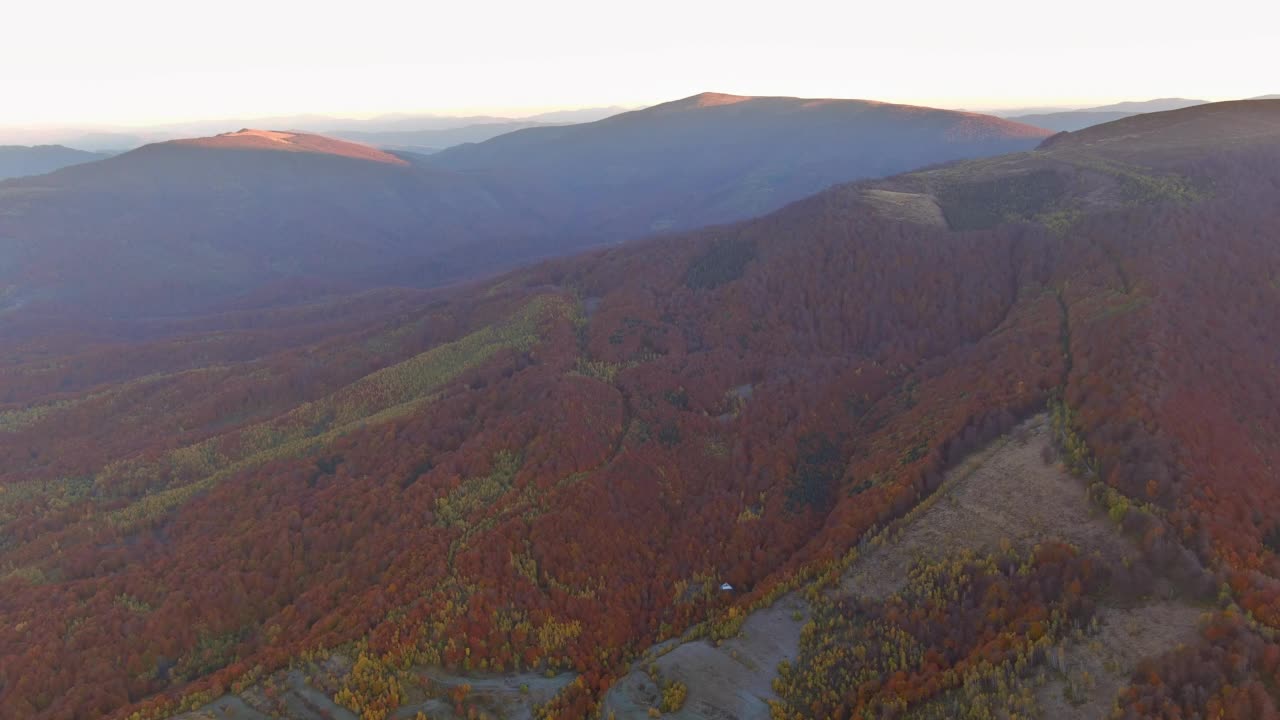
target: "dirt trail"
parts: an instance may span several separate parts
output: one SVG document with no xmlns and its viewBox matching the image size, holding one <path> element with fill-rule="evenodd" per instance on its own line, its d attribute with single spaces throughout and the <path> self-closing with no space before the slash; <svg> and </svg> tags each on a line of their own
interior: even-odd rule
<svg viewBox="0 0 1280 720">
<path fill-rule="evenodd" d="M 680 710 L 662 717 L 684 720 L 706 718 L 718 720 L 767 720 L 769 716 L 768 700 L 776 698 L 771 685 L 778 663 L 796 658 L 799 647 L 800 632 L 809 615 L 808 605 L 795 593 L 781 597 L 771 606 L 751 614 L 744 623 L 740 634 L 717 645 L 705 640 L 681 643 L 652 661 L 660 681 L 682 682 L 689 688 L 686 702 Z M 604 701 L 604 718 L 614 715 L 618 720 L 649 717 L 649 708 L 661 705 L 661 690 L 647 673 L 648 665 L 642 662 L 611 688 Z"/>
<path fill-rule="evenodd" d="M 486 674 L 463 676 L 450 674 L 434 669 L 419 672 L 429 679 L 434 688 L 446 690 L 465 684 L 471 687 L 467 702 L 468 707 L 477 707 L 493 717 L 505 720 L 532 720 L 534 707 L 548 702 L 577 676 L 572 673 L 562 673 L 549 678 L 544 675 L 535 673 Z M 439 699 L 426 699 L 402 707 L 394 713 L 393 718 L 411 719 L 420 711 L 429 717 L 441 720 L 450 720 L 457 717 L 450 701 Z"/>
</svg>

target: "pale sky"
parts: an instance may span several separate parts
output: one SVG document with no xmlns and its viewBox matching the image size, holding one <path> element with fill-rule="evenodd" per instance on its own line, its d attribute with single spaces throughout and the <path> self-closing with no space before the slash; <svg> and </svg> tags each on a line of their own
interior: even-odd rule
<svg viewBox="0 0 1280 720">
<path fill-rule="evenodd" d="M 0 6 L 0 126 L 146 124 L 215 118 L 320 113 L 358 117 L 391 112 L 520 114 L 567 107 L 651 104 L 709 90 L 739 94 L 858 98 L 971 109 L 1044 105 L 1086 105 L 1174 96 L 1218 100 L 1280 92 L 1280 3 L 1257 0 L 1075 0 L 1071 2 L 924 0 L 779 0 L 770 3 L 682 0 L 450 0 L 327 2 L 319 0 L 9 0 Z"/>
</svg>

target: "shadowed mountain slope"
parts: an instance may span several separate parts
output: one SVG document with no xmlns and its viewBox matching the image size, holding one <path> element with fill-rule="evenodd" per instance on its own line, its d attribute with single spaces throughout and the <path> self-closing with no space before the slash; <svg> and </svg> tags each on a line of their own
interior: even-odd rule
<svg viewBox="0 0 1280 720">
<path fill-rule="evenodd" d="M 739 219 L 767 212 L 838 182 L 886 175 L 924 165 L 1032 147 L 1047 132 L 989 116 L 865 101 L 736 96 L 708 93 L 585 124 L 518 131 L 475 145 L 460 146 L 430 157 L 428 165 L 483 177 L 508 177 L 520 184 L 546 189 L 538 203 L 549 213 L 581 219 L 583 227 L 606 239 L 661 230 L 682 229 Z"/>
<path fill-rule="evenodd" d="M 737 219 L 768 211 L 837 182 L 892 173 L 931 163 L 1033 147 L 1046 132 L 985 116 L 867 102 L 704 95 L 583 125 L 533 128 L 432 157 L 388 152 L 344 140 L 297 133 L 248 129 L 207 138 L 159 143 L 98 163 L 0 185 L 0 322 L 12 323 L 15 309 L 32 308 L 83 316 L 169 314 L 204 308 L 275 283 L 299 279 L 367 286 L 389 283 L 426 287 L 515 267 L 517 263 L 669 229 Z"/>
<path fill-rule="evenodd" d="M 546 226 L 510 209 L 485 182 L 413 166 L 403 158 L 359 144 L 316 136 L 260 131 L 242 131 L 212 138 L 155 144 L 97 163 L 72 167 L 50 175 L 0 183 L 0 297 L 8 307 L 61 305 L 79 312 L 101 311 L 128 314 L 185 312 L 292 276 L 366 283 L 391 276 L 405 258 L 429 256 L 472 241 L 540 232 Z M 429 266 L 419 269 L 429 283 L 453 277 L 450 271 Z"/>
<path fill-rule="evenodd" d="M 44 174 L 65 167 L 102 159 L 107 156 L 101 154 L 82 151 L 57 145 L 41 145 L 39 146 L 0 146 L 0 180 L 12 178 Z"/>
</svg>

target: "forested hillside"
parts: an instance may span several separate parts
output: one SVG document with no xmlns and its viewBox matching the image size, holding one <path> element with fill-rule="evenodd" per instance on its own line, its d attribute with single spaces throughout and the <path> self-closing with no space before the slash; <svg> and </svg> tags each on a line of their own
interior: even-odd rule
<svg viewBox="0 0 1280 720">
<path fill-rule="evenodd" d="M 983 693 L 1024 714 L 1011 679 L 1055 669 L 1046 645 L 1088 635 L 1100 603 L 1178 597 L 1204 612 L 1190 644 L 1145 659 L 1114 698 L 1118 717 L 1266 717 L 1277 712 L 1280 614 L 1280 355 L 1280 101 L 1251 101 L 1146 115 L 1051 139 L 1039 150 L 834 188 L 755 220 L 658 238 L 544 263 L 485 281 L 429 291 L 385 290 L 338 296 L 323 288 L 308 302 L 130 324 L 128 340 L 44 334 L 4 346 L 0 380 L 0 718 L 168 717 L 232 693 L 280 698 L 279 670 L 306 672 L 326 700 L 374 719 L 431 700 L 444 717 L 487 711 L 464 685 L 441 685 L 440 673 L 482 681 L 527 671 L 565 680 L 537 711 L 544 718 L 592 717 L 610 688 L 652 644 L 675 637 L 734 638 L 749 615 L 791 591 L 809 592 L 817 609 L 796 664 L 777 672 L 775 717 L 945 717 L 991 709 L 962 699 Z M 1041 544 L 916 564 L 898 589 L 875 602 L 842 594 L 844 575 L 874 536 L 912 518 L 974 451 L 1046 411 L 1062 468 L 1137 551 L 1124 562 L 1047 534 Z M 682 686 L 665 684 L 652 712 L 679 712 Z"/>
</svg>

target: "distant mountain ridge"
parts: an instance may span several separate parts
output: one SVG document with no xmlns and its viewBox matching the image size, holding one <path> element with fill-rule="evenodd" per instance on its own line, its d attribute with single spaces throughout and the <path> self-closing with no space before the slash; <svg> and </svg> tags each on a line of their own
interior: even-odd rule
<svg viewBox="0 0 1280 720">
<path fill-rule="evenodd" d="M 170 144 L 214 149 L 235 150 L 263 150 L 285 152 L 302 152 L 336 156 L 397 165 L 408 164 L 403 159 L 365 145 L 322 136 L 280 131 L 256 130 L 247 128 L 235 132 L 225 133 L 213 137 L 170 141 Z"/>
<path fill-rule="evenodd" d="M 432 156 L 425 163 L 431 167 L 482 177 L 506 177 L 537 192 L 542 211 L 581 223 L 585 216 L 593 220 L 584 226 L 604 239 L 726 222 L 764 213 L 838 182 L 885 175 L 933 163 L 1029 148 L 1050 133 L 1042 129 L 983 115 L 859 100 L 737 96 L 718 93 L 705 93 L 585 124 L 520 130 L 478 144 L 457 146 Z"/>
<path fill-rule="evenodd" d="M 69 166 L 103 159 L 108 155 L 78 150 L 59 145 L 39 145 L 37 146 L 0 146 L 0 180 L 48 173 Z"/>
<path fill-rule="evenodd" d="M 1176 98 L 1160 98 L 1144 101 L 1128 101 L 1085 109 L 1085 111 L 1098 112 L 1125 112 L 1138 113 L 1159 112 L 1180 109 L 1197 105 L 1207 104 L 1211 101 L 1200 99 Z"/>
<path fill-rule="evenodd" d="M 88 151 L 127 151 L 149 143 L 222 133 L 240 127 L 267 127 L 304 133 L 347 137 L 347 133 L 394 133 L 448 131 L 472 126 L 526 124 L 558 124 L 595 121 L 628 109 L 610 106 L 568 109 L 514 117 L 486 115 L 446 115 L 415 113 L 399 113 L 363 118 L 348 118 L 317 114 L 289 115 L 262 117 L 230 117 L 207 120 L 136 127 L 122 126 L 35 128 L 0 127 L 0 144 L 60 144 Z"/>
<path fill-rule="evenodd" d="M 273 131 L 246 130 L 219 136 L 153 144 L 95 163 L 68 167 L 48 175 L 0 182 L 0 238 L 7 262 L 0 266 L 0 308 L 43 303 L 100 312 L 135 313 L 148 307 L 176 314 L 287 278 L 345 279 L 360 281 L 386 277 L 407 258 L 444 252 L 462 243 L 543 232 L 541 223 L 518 220 L 519 211 L 502 209 L 497 195 L 485 182 L 415 166 L 404 158 L 363 145 L 326 137 Z M 455 277 L 452 271 L 440 265 L 417 269 L 430 284 Z"/>
<path fill-rule="evenodd" d="M 1138 114 L 1173 110 L 1205 104 L 1209 102 L 1205 100 L 1178 98 L 1164 98 L 1145 101 L 1133 101 L 1077 110 L 1010 116 L 1008 119 L 1055 131 L 1072 131 L 1121 119 Z"/>
<path fill-rule="evenodd" d="M 659 232 L 738 220 L 767 212 L 836 183 L 890 174 L 942 162 L 1034 148 L 1049 132 L 983 115 L 855 100 L 743 97 L 708 93 L 590 123 L 530 128 L 429 156 L 389 152 L 350 141 L 283 130 L 249 130 L 149 145 L 100 163 L 65 169 L 51 176 L 0 183 L 0 236 L 9 246 L 11 261 L 0 268 L 0 295 L 7 305 L 60 303 L 76 312 L 181 312 L 289 279 L 431 286 L 512 267 L 518 263 Z"/>
<path fill-rule="evenodd" d="M 1052 137 L 1041 147 L 1054 150 L 1071 149 L 1083 151 L 1119 153 L 1118 157 L 1151 153 L 1153 145 L 1165 152 L 1177 152 L 1186 147 L 1197 148 L 1216 139 L 1220 148 L 1242 143 L 1256 144 L 1267 139 L 1280 141 L 1280 100 L 1264 99 L 1233 101 L 1200 105 L 1162 112 L 1136 114 L 1104 125 L 1090 127 Z"/>
<path fill-rule="evenodd" d="M 461 144 L 481 142 L 503 134 L 532 127 L 548 126 L 553 123 L 526 121 L 509 121 L 505 122 L 487 122 L 448 128 L 398 131 L 377 131 L 339 130 L 328 133 L 334 136 L 387 149 L 432 153 Z"/>
</svg>

